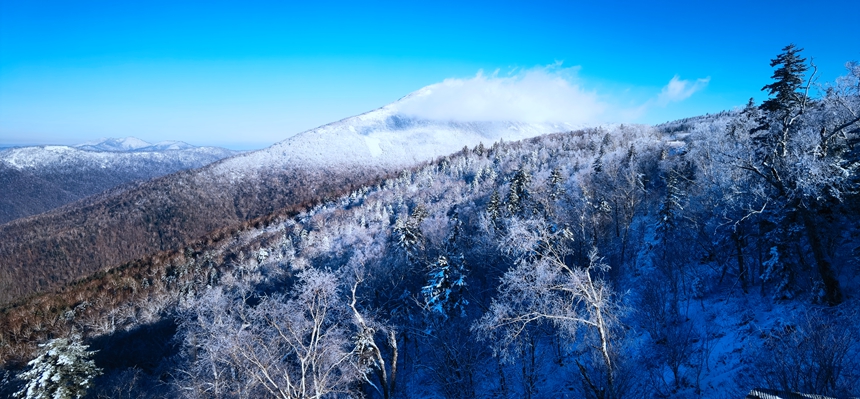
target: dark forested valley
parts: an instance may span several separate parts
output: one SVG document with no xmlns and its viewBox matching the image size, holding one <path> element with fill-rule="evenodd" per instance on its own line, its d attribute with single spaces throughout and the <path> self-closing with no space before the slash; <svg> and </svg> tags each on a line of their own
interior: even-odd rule
<svg viewBox="0 0 860 399">
<path fill-rule="evenodd" d="M 174 213 L 127 228 L 131 236 L 99 239 L 97 263 L 71 267 L 52 284 L 12 284 L 27 273 L 5 267 L 1 288 L 17 301 L 0 310 L 0 393 L 28 398 L 46 397 L 57 392 L 96 398 L 183 397 L 191 398 L 420 397 L 583 397 L 587 398 L 742 397 L 755 388 L 839 397 L 860 396 L 860 301 L 858 297 L 860 258 L 860 65 L 849 62 L 844 78 L 813 87 L 814 68 L 790 45 L 774 60 L 774 80 L 764 88 L 765 101 L 738 109 L 656 125 L 611 125 L 552 134 L 515 142 L 484 143 L 390 175 L 296 177 L 316 192 L 261 179 L 254 190 L 226 187 L 216 203 L 195 203 L 194 186 L 176 178 L 125 189 L 130 194 L 92 203 L 99 211 L 87 215 L 137 214 L 140 201 Z M 44 231 L 38 219 L 3 227 L 1 261 L 46 271 L 55 257 L 42 256 L 59 240 L 84 240 L 100 226 L 100 217 L 83 221 L 80 228 Z M 157 249 L 122 257 L 110 255 L 110 248 L 123 238 Z M 144 226 L 169 223 L 174 235 L 157 236 Z M 7 238 L 28 234 L 45 235 L 34 242 Z M 254 194 L 233 203 L 239 191 Z"/>
</svg>

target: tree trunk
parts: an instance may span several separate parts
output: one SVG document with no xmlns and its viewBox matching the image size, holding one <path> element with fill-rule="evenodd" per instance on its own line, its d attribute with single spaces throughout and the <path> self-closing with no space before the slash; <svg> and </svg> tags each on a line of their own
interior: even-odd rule
<svg viewBox="0 0 860 399">
<path fill-rule="evenodd" d="M 390 381 L 388 385 L 388 392 L 387 397 L 390 398 L 394 396 L 395 390 L 397 373 L 398 351 L 396 335 L 394 330 L 390 330 L 388 338 L 390 347 L 392 351 Z"/>
<path fill-rule="evenodd" d="M 798 209 L 801 216 L 813 254 L 816 263 L 817 269 L 825 288 L 827 303 L 832 306 L 837 305 L 843 301 L 843 295 L 838 281 L 830 263 L 827 259 L 818 231 L 816 224 L 811 211 L 801 205 Z"/>
<path fill-rule="evenodd" d="M 743 291 L 746 295 L 748 292 L 747 287 L 746 270 L 744 257 L 743 250 L 743 244 L 741 236 L 737 231 L 732 232 L 732 237 L 736 247 L 738 268 L 739 272 L 739 277 Z"/>
</svg>

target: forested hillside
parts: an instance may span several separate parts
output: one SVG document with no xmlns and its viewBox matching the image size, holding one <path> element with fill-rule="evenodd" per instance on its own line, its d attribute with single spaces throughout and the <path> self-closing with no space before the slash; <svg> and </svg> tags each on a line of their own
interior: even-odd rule
<svg viewBox="0 0 860 399">
<path fill-rule="evenodd" d="M 860 264 L 860 181 L 856 172 L 860 162 L 860 66 L 849 63 L 847 75 L 811 96 L 808 65 L 791 45 L 775 61 L 774 82 L 765 87 L 769 100 L 740 109 L 656 126 L 618 125 L 547 135 L 523 141 L 481 144 L 325 201 L 304 212 L 281 214 L 170 253 L 136 262 L 4 310 L 0 338 L 8 392 L 35 387 L 32 378 L 13 379 L 22 360 L 35 357 L 35 343 L 67 335 L 97 351 L 91 397 L 347 397 L 705 397 L 740 397 L 756 387 L 842 397 L 860 395 L 858 268 Z"/>
<path fill-rule="evenodd" d="M 303 206 L 347 192 L 386 176 L 482 141 L 513 140 L 570 129 L 568 124 L 509 122 L 462 122 L 423 119 L 405 114 L 401 110 L 432 91 L 432 85 L 379 109 L 303 132 L 268 148 L 231 157 L 196 170 L 184 171 L 148 181 L 121 186 L 44 214 L 14 221 L 0 226 L 0 304 L 7 304 L 30 295 L 55 289 L 76 279 L 163 251 L 177 250 L 217 229 L 231 228 L 253 219 L 267 216 L 284 208 Z M 28 157 L 25 150 L 10 150 L 12 164 L 31 168 L 54 158 L 71 162 L 69 152 L 87 152 L 73 149 L 45 148 L 38 157 Z M 12 176 L 14 189 L 19 189 L 21 195 L 44 192 L 34 204 L 66 198 L 53 198 L 49 188 L 39 187 L 40 180 L 27 180 L 28 176 Z M 93 180 L 112 170 L 96 161 L 97 171 L 88 176 L 76 179 L 55 170 L 64 168 L 50 161 L 44 172 L 71 180 L 76 185 L 91 187 Z M 119 155 L 134 158 L 145 154 L 139 142 L 105 143 L 104 149 L 132 147 L 132 152 Z M 21 198 L 9 191 L 11 202 L 20 203 Z"/>
<path fill-rule="evenodd" d="M 45 212 L 94 194 L 131 182 L 145 180 L 184 170 L 198 168 L 235 154 L 234 150 L 212 147 L 196 147 L 180 142 L 159 143 L 155 146 L 137 139 L 138 148 L 123 148 L 117 144 L 118 140 L 107 140 L 101 143 L 75 147 L 59 146 L 24 147 L 0 150 L 0 185 L 5 188 L 0 193 L 0 224 L 16 219 Z"/>
<path fill-rule="evenodd" d="M 0 303 L 8 303 L 35 293 L 51 290 L 93 273 L 162 251 L 175 250 L 215 230 L 236 225 L 251 219 L 267 215 L 285 207 L 310 204 L 322 196 L 343 192 L 373 180 L 384 172 L 372 170 L 357 170 L 350 175 L 300 168 L 284 168 L 247 179 L 240 184 L 231 184 L 225 178 L 195 171 L 185 171 L 148 181 L 121 186 L 54 211 L 0 225 L 0 238 L 3 242 L 0 252 Z M 314 187 L 307 187 L 306 181 L 319 181 Z"/>
</svg>

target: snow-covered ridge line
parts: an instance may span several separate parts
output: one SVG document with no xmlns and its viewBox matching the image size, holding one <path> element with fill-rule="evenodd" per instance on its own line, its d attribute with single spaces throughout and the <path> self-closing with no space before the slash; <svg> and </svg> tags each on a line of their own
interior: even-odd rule
<svg viewBox="0 0 860 399">
<path fill-rule="evenodd" d="M 216 147 L 197 147 L 181 142 L 164 142 L 154 145 L 149 145 L 125 151 L 113 150 L 97 150 L 91 144 L 74 146 L 49 145 L 26 147 L 16 147 L 0 150 L 0 163 L 19 170 L 34 169 L 66 164 L 98 164 L 106 167 L 112 164 L 147 161 L 158 162 L 165 162 L 173 160 L 184 162 L 203 156 L 209 158 L 221 158 L 232 155 L 238 152 Z"/>
<path fill-rule="evenodd" d="M 134 137 L 128 137 L 124 138 L 110 138 L 74 145 L 73 147 L 84 150 L 95 151 L 120 152 L 129 152 L 133 151 L 146 152 L 153 152 L 171 150 L 180 150 L 198 148 L 198 147 L 181 141 L 171 140 L 163 141 L 153 144 Z"/>
<path fill-rule="evenodd" d="M 309 166 L 339 169 L 361 167 L 402 168 L 456 152 L 466 146 L 473 147 L 481 143 L 489 145 L 500 140 L 515 141 L 552 133 L 576 130 L 586 126 L 580 124 L 558 123 L 531 123 L 512 121 L 479 121 L 469 122 L 421 119 L 402 111 L 410 102 L 430 93 L 431 87 L 425 87 L 381 108 L 334 122 L 303 132 L 263 150 L 238 155 L 215 165 L 213 172 L 224 175 L 234 175 L 260 171 L 265 168 L 285 166 Z"/>
</svg>

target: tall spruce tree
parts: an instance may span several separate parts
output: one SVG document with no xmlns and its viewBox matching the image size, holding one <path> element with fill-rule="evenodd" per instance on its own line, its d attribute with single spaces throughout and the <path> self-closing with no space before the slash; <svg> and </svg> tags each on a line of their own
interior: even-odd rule
<svg viewBox="0 0 860 399">
<path fill-rule="evenodd" d="M 501 211 L 502 205 L 500 197 L 498 190 L 494 190 L 487 205 L 487 213 L 491 220 L 494 224 L 501 216 Z"/>
<path fill-rule="evenodd" d="M 763 87 L 761 91 L 767 91 L 771 98 L 763 102 L 761 106 L 763 110 L 771 112 L 777 112 L 789 110 L 805 101 L 805 93 L 799 91 L 803 86 L 805 78 L 804 74 L 808 69 L 805 58 L 800 57 L 800 52 L 804 50 L 793 44 L 790 44 L 783 48 L 781 53 L 776 58 L 771 60 L 770 67 L 777 67 L 774 71 L 772 78 L 774 82 Z"/>
<path fill-rule="evenodd" d="M 561 174 L 560 167 L 555 167 L 551 172 L 548 180 L 548 184 L 550 191 L 549 197 L 553 201 L 557 199 L 559 195 L 563 193 L 564 189 L 562 185 L 564 181 L 564 178 Z"/>
<path fill-rule="evenodd" d="M 803 113 L 809 101 L 808 90 L 815 73 L 806 82 L 804 73 L 809 69 L 804 58 L 800 57 L 800 53 L 803 49 L 797 48 L 793 43 L 783 48 L 782 52 L 776 58 L 772 59 L 770 65 L 776 68 L 772 76 L 773 82 L 763 87 L 761 91 L 766 91 L 771 97 L 762 103 L 761 108 L 765 113 L 755 137 L 760 155 L 764 162 L 771 163 L 778 162 L 787 155 L 790 140 L 795 129 L 795 123 Z"/>
<path fill-rule="evenodd" d="M 38 399 L 42 398 L 63 399 L 81 398 L 85 396 L 88 389 L 92 387 L 93 379 L 101 375 L 102 370 L 96 367 L 94 361 L 90 359 L 95 353 L 77 339 L 58 338 L 41 345 L 41 354 L 36 358 L 28 363 L 31 368 L 19 376 L 27 383 L 14 397 L 25 399 Z"/>
<path fill-rule="evenodd" d="M 511 179 L 507 203 L 508 210 L 512 216 L 513 215 L 521 213 L 524 209 L 524 204 L 529 196 L 528 186 L 531 181 L 531 175 L 522 165 L 515 173 Z"/>
<path fill-rule="evenodd" d="M 804 124 L 812 121 L 804 121 L 806 111 L 815 111 L 810 106 L 814 104 L 807 93 L 815 74 L 815 67 L 810 78 L 805 78 L 804 73 L 809 69 L 804 58 L 798 56 L 801 50 L 791 43 L 770 64 L 776 68 L 772 77 L 774 82 L 761 88 L 772 96 L 760 106 L 763 113 L 761 125 L 754 129 L 752 136 L 757 159 L 741 167 L 767 182 L 770 188 L 769 200 L 778 207 L 778 224 L 799 225 L 805 234 L 816 264 L 816 268 L 826 291 L 826 300 L 831 306 L 842 302 L 843 297 L 839 283 L 829 260 L 817 219 L 822 206 L 821 202 L 827 193 L 819 192 L 812 195 L 802 188 L 804 178 L 798 172 L 799 155 L 810 151 L 804 144 L 792 139 L 806 132 Z"/>
</svg>

